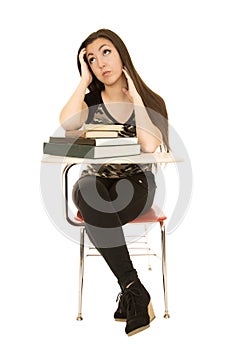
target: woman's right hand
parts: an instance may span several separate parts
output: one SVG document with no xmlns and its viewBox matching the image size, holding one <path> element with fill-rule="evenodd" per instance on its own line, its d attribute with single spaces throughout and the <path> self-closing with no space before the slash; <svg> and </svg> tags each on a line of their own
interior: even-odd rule
<svg viewBox="0 0 233 350">
<path fill-rule="evenodd" d="M 84 59 L 85 53 L 86 55 L 86 48 L 84 48 L 80 51 L 79 55 L 79 59 L 81 66 L 81 79 L 85 82 L 87 86 L 92 82 L 92 76 L 87 64 Z"/>
</svg>

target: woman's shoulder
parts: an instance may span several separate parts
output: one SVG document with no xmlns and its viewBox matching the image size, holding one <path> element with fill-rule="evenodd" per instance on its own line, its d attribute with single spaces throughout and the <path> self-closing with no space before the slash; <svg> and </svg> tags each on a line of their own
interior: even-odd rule
<svg viewBox="0 0 233 350">
<path fill-rule="evenodd" d="M 88 107 L 100 104 L 101 103 L 102 103 L 101 93 L 99 91 L 97 92 L 88 92 L 85 96 L 84 100 L 86 103 Z"/>
</svg>

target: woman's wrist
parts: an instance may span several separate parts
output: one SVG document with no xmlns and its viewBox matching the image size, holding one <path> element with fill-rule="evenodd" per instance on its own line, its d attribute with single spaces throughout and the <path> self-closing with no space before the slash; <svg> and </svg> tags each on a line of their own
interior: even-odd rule
<svg viewBox="0 0 233 350">
<path fill-rule="evenodd" d="M 81 79 L 78 85 L 75 93 L 77 99 L 77 97 L 80 98 L 80 96 L 82 100 L 84 100 L 86 93 L 86 91 L 88 87 L 88 83 Z"/>
<path fill-rule="evenodd" d="M 87 89 L 89 85 L 89 81 L 86 80 L 88 79 L 82 78 L 81 79 L 79 85 L 80 88 L 85 92 L 86 92 L 86 88 Z"/>
</svg>

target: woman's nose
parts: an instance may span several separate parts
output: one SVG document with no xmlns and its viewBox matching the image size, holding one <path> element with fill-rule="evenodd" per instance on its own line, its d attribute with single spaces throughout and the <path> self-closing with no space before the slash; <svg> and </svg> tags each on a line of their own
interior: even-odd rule
<svg viewBox="0 0 233 350">
<path fill-rule="evenodd" d="M 105 67 L 105 60 L 102 58 L 98 58 L 98 64 L 99 68 L 101 68 Z"/>
</svg>

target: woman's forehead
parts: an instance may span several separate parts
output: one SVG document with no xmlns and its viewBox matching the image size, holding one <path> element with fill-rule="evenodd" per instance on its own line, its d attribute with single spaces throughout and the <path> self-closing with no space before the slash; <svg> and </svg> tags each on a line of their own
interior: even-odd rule
<svg viewBox="0 0 233 350">
<path fill-rule="evenodd" d="M 91 43 L 86 46 L 87 53 L 93 52 L 93 53 L 97 51 L 100 51 L 103 46 L 106 45 L 112 47 L 114 47 L 113 43 L 109 40 L 105 38 L 98 38 L 96 39 Z"/>
</svg>

